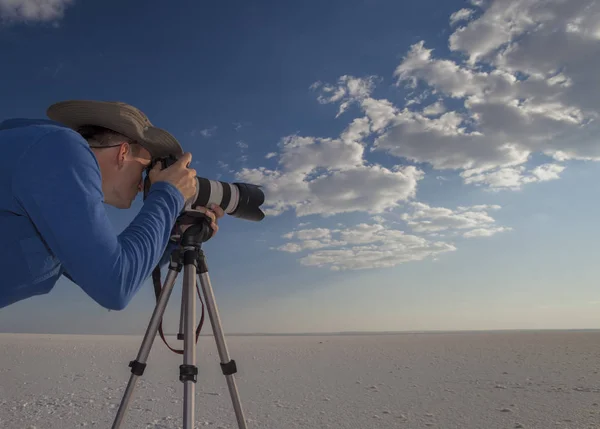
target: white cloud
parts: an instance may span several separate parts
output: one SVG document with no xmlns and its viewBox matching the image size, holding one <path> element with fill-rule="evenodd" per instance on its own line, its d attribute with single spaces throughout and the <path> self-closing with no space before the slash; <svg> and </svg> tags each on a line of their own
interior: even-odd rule
<svg viewBox="0 0 600 429">
<path fill-rule="evenodd" d="M 298 231 L 291 232 L 284 235 L 284 237 L 290 239 L 295 237 L 301 240 L 326 239 L 330 239 L 331 235 L 331 231 L 326 228 L 316 228 L 312 229 L 306 229 Z"/>
<path fill-rule="evenodd" d="M 439 119 L 425 119 L 418 112 L 400 111 L 390 123 L 390 129 L 378 138 L 378 147 L 395 155 L 430 163 L 436 168 L 487 169 L 517 165 L 525 163 L 533 152 L 552 154 L 552 144 L 569 145 L 563 138 L 566 133 L 578 131 L 579 127 L 596 117 L 596 113 L 577 106 L 575 100 L 561 100 L 560 95 L 565 91 L 564 87 L 533 78 L 522 81 L 512 74 L 500 69 L 484 72 L 447 60 L 440 60 L 432 58 L 432 50 L 425 48 L 422 42 L 413 46 L 409 54 L 395 71 L 400 83 L 408 80 L 410 86 L 416 81 L 423 81 L 449 97 L 464 100 L 462 111 L 447 112 Z M 448 118 L 443 129 L 434 125 L 444 118 Z"/>
<path fill-rule="evenodd" d="M 423 172 L 415 167 L 398 165 L 390 168 L 368 164 L 364 157 L 364 146 L 359 140 L 368 133 L 368 120 L 364 118 L 353 121 L 342 133 L 339 139 L 293 136 L 288 136 L 282 139 L 279 144 L 281 151 L 278 162 L 280 169 L 272 170 L 264 168 L 244 169 L 237 174 L 237 179 L 263 186 L 265 194 L 265 213 L 274 216 L 288 210 L 294 210 L 297 216 L 317 214 L 328 216 L 340 213 L 359 211 L 378 213 L 397 206 L 399 202 L 415 197 L 417 184 L 424 176 Z"/>
<path fill-rule="evenodd" d="M 432 241 L 413 235 L 407 235 L 400 230 L 388 229 L 378 224 L 359 224 L 352 228 L 330 230 L 321 228 L 317 230 L 302 230 L 294 232 L 285 237 L 300 239 L 304 237 L 309 237 L 302 241 L 291 242 L 279 247 L 279 250 L 296 253 L 305 250 L 312 250 L 309 254 L 301 258 L 300 262 L 306 266 L 328 267 L 333 270 L 350 270 L 392 267 L 405 262 L 422 260 L 429 257 L 457 250 L 452 244 L 436 241 Z"/>
<path fill-rule="evenodd" d="M 507 231 L 512 230 L 509 228 L 495 226 L 495 220 L 486 212 L 489 210 L 499 210 L 501 206 L 495 205 L 477 205 L 470 207 L 459 207 L 454 211 L 450 209 L 442 207 L 431 207 L 425 203 L 415 202 L 410 204 L 411 210 L 403 214 L 402 218 L 412 230 L 416 233 L 436 234 L 442 231 L 446 234 L 457 235 L 462 235 L 468 238 L 473 237 L 490 236 L 498 232 Z"/>
<path fill-rule="evenodd" d="M 443 113 L 447 110 L 444 105 L 442 101 L 438 101 L 428 106 L 423 109 L 423 115 L 426 116 L 436 116 Z"/>
<path fill-rule="evenodd" d="M 465 232 L 463 235 L 467 238 L 485 237 L 489 237 L 497 233 L 512 230 L 511 228 L 501 227 L 491 227 L 489 228 L 479 228 Z"/>
<path fill-rule="evenodd" d="M 375 222 L 379 224 L 383 224 L 386 221 L 384 217 L 379 215 L 370 216 L 372 217 L 370 218 Z"/>
<path fill-rule="evenodd" d="M 491 144 L 485 135 L 477 131 L 469 131 L 465 123 L 466 117 L 460 113 L 453 111 L 444 113 L 438 118 L 429 118 L 419 113 L 405 109 L 397 114 L 388 124 L 389 128 L 375 140 L 374 146 L 376 150 L 384 151 L 399 158 L 406 158 L 412 161 L 430 163 L 435 169 L 470 169 L 477 168 L 488 169 L 500 165 L 516 165 L 527 161 L 530 151 L 517 143 L 500 143 L 496 145 Z"/>
<path fill-rule="evenodd" d="M 600 151 L 596 142 L 600 89 L 595 85 L 597 70 L 600 65 L 600 4 L 589 0 L 521 0 L 510 2 L 493 2 L 483 15 L 450 38 L 450 48 L 469 56 L 469 63 L 481 63 L 521 78 L 514 87 L 518 90 L 512 98 L 524 100 L 539 117 L 541 111 L 550 112 L 547 116 L 554 120 L 547 123 L 554 126 L 545 132 L 543 127 L 535 127 L 535 123 L 528 127 L 530 135 L 539 136 L 538 141 L 544 145 L 537 144 L 533 149 L 551 154 L 560 151 L 569 154 L 570 158 L 599 159 Z"/>
<path fill-rule="evenodd" d="M 220 160 L 217 163 L 217 164 L 221 169 L 226 171 L 230 173 L 234 173 L 234 170 L 231 170 L 229 164 L 226 163 Z"/>
<path fill-rule="evenodd" d="M 283 149 L 280 159 L 280 163 L 286 172 L 300 172 L 307 175 L 316 169 L 323 168 L 327 168 L 333 170 L 341 170 L 361 166 L 363 163 L 363 154 L 364 148 L 360 143 L 352 142 L 346 143 L 339 139 L 328 139 L 308 137 L 288 136 L 282 140 L 280 145 Z"/>
<path fill-rule="evenodd" d="M 71 0 L 0 0 L 0 18 L 7 21 L 20 22 L 48 22 L 57 21 L 63 18 L 65 9 L 74 2 Z"/>
<path fill-rule="evenodd" d="M 346 130 L 342 133 L 340 137 L 343 142 L 349 145 L 356 143 L 360 143 L 364 138 L 369 136 L 371 132 L 370 129 L 370 124 L 368 118 L 355 118 Z"/>
<path fill-rule="evenodd" d="M 366 113 L 366 117 L 371 124 L 371 130 L 374 132 L 382 132 L 395 118 L 399 111 L 392 103 L 387 100 L 378 100 L 369 97 L 361 101 L 361 106 Z"/>
<path fill-rule="evenodd" d="M 497 205 L 490 205 L 482 204 L 480 205 L 476 205 L 468 207 L 460 206 L 456 208 L 460 211 L 482 211 L 493 210 L 497 210 L 501 209 L 501 206 Z"/>
<path fill-rule="evenodd" d="M 560 174 L 566 167 L 556 164 L 544 164 L 538 166 L 527 172 L 524 166 L 505 168 L 501 168 L 491 171 L 478 173 L 468 172 L 461 173 L 466 183 L 479 185 L 484 184 L 491 190 L 509 189 L 513 190 L 517 190 L 521 189 L 522 185 L 532 183 L 558 179 Z"/>
<path fill-rule="evenodd" d="M 217 129 L 216 125 L 212 127 L 200 130 L 200 133 L 201 135 L 206 138 L 210 137 L 214 135 Z"/>
<path fill-rule="evenodd" d="M 540 181 L 534 166 L 524 167 L 536 153 L 547 155 L 558 161 L 575 159 L 600 160 L 600 146 L 596 142 L 599 131 L 600 105 L 600 88 L 595 85 L 596 72 L 600 67 L 600 4 L 585 0 L 563 1 L 517 0 L 512 2 L 495 1 L 479 16 L 456 30 L 449 39 L 450 48 L 468 55 L 464 62 L 436 57 L 424 40 L 414 44 L 393 73 L 398 83 L 413 92 L 404 106 L 397 106 L 388 100 L 372 97 L 376 79 L 373 75 L 363 78 L 343 75 L 334 86 L 320 83 L 313 87 L 322 91 L 318 98 L 325 103 L 341 102 L 339 114 L 346 112 L 349 103 L 356 103 L 364 113 L 363 124 L 375 138 L 372 149 L 386 152 L 403 160 L 429 164 L 436 169 L 453 169 L 461 172 L 467 184 L 491 184 L 493 189 L 517 189 L 522 184 Z M 445 99 L 461 106 L 449 111 Z M 476 2 L 477 6 L 484 7 L 484 2 Z M 466 16 L 464 11 L 454 17 Z"/>
<path fill-rule="evenodd" d="M 278 250 L 293 253 L 299 252 L 303 250 L 303 248 L 300 244 L 296 243 L 286 243 L 286 244 L 279 247 L 278 246 Z"/>
<path fill-rule="evenodd" d="M 364 78 L 358 78 L 348 75 L 344 75 L 339 78 L 337 87 L 333 85 L 320 82 L 316 82 L 311 85 L 311 89 L 320 89 L 321 93 L 317 99 L 322 104 L 327 104 L 337 102 L 341 102 L 337 117 L 344 113 L 350 104 L 358 100 L 361 100 L 369 96 L 374 87 L 375 81 L 375 77 L 371 76 Z"/>
<path fill-rule="evenodd" d="M 545 181 L 559 179 L 559 175 L 566 167 L 556 164 L 545 164 L 536 167 L 531 171 L 533 177 L 537 178 L 537 181 Z"/>
<path fill-rule="evenodd" d="M 457 24 L 458 22 L 462 21 L 467 20 L 472 16 L 475 11 L 471 9 L 464 8 L 450 15 L 450 24 L 453 26 Z"/>
<path fill-rule="evenodd" d="M 414 202 L 410 204 L 410 211 L 401 216 L 414 233 L 427 235 L 429 237 L 407 234 L 403 231 L 382 225 L 383 218 L 379 217 L 374 224 L 361 223 L 355 226 L 337 229 L 321 228 L 301 229 L 287 233 L 281 236 L 289 241 L 279 246 L 277 250 L 297 254 L 308 250 L 307 255 L 301 257 L 300 262 L 304 265 L 311 266 L 328 267 L 335 270 L 348 269 L 360 269 L 390 267 L 410 261 L 417 261 L 447 252 L 457 250 L 454 244 L 431 239 L 451 236 L 468 238 L 489 237 L 501 232 L 511 231 L 510 227 L 499 226 L 487 212 L 500 209 L 500 205 L 476 205 L 469 207 L 458 207 L 455 211 L 441 207 L 432 207 L 424 203 Z"/>
<path fill-rule="evenodd" d="M 417 182 L 423 178 L 423 172 L 412 166 L 404 167 L 400 166 L 390 169 L 377 165 L 362 166 L 348 167 L 338 171 L 328 171 L 325 166 L 323 172 L 312 178 L 308 177 L 310 171 L 277 171 L 264 168 L 254 169 L 243 169 L 237 175 L 237 179 L 263 186 L 265 197 L 265 213 L 269 215 L 277 215 L 289 210 L 294 210 L 297 216 L 316 214 L 328 216 L 341 213 L 361 211 L 371 213 L 380 213 L 388 209 L 396 207 L 398 203 L 415 197 Z"/>
</svg>

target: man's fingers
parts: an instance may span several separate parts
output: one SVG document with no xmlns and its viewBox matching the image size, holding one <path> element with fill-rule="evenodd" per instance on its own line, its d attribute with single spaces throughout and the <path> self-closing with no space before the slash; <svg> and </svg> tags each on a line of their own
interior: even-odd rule
<svg viewBox="0 0 600 429">
<path fill-rule="evenodd" d="M 210 227 L 213 231 L 212 236 L 215 235 L 219 228 L 217 222 L 218 218 L 224 215 L 224 211 L 218 206 L 211 205 L 211 207 L 215 207 L 214 209 L 210 209 L 206 207 L 198 207 L 195 209 L 203 213 L 211 219 Z"/>
<path fill-rule="evenodd" d="M 209 209 L 205 207 L 198 207 L 195 209 L 201 212 L 207 216 L 214 222 L 216 222 L 217 218 L 217 217 L 216 213 Z"/>
<path fill-rule="evenodd" d="M 219 205 L 215 204 L 211 204 L 210 208 L 216 215 L 218 219 L 224 215 L 224 211 Z"/>
</svg>

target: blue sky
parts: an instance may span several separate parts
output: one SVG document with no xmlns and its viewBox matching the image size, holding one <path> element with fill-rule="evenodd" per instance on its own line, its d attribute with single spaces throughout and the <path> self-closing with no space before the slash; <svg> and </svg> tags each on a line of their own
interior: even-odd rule
<svg viewBox="0 0 600 429">
<path fill-rule="evenodd" d="M 47 106 L 60 100 L 77 98 L 126 101 L 142 109 L 156 125 L 169 130 L 193 156 L 194 166 L 202 177 L 230 181 L 244 180 L 265 186 L 267 218 L 258 224 L 225 216 L 218 235 L 204 246 L 225 332 L 304 332 L 483 329 L 600 328 L 600 291 L 597 287 L 596 248 L 600 146 L 595 138 L 600 107 L 595 71 L 598 65 L 598 6 L 586 0 L 513 2 L 447 1 L 396 2 L 391 0 L 274 2 L 177 2 L 177 9 L 160 2 L 11 1 L 0 0 L 0 49 L 4 59 L 0 72 L 0 120 L 12 117 L 44 117 Z M 61 280 L 50 294 L 18 303 L 0 312 L 0 332 L 143 333 L 155 302 L 150 281 L 123 312 L 107 312 L 67 280 Z M 130 211 L 106 207 L 117 231 L 124 229 L 142 205 L 141 197 Z M 176 288 L 165 318 L 166 331 L 178 327 L 180 289 Z"/>
</svg>

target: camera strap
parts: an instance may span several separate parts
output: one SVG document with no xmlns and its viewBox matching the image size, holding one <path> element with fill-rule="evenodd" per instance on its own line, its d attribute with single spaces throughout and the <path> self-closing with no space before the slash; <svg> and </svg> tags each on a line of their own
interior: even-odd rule
<svg viewBox="0 0 600 429">
<path fill-rule="evenodd" d="M 161 276 L 160 267 L 158 266 L 152 271 L 152 276 L 156 300 L 157 300 L 157 304 L 162 290 L 161 280 Z M 198 285 L 196 282 L 196 289 L 198 293 L 202 307 L 202 309 L 200 321 L 196 330 L 196 344 L 197 344 L 199 337 L 200 332 L 203 325 L 204 319 L 204 306 Z M 162 325 L 163 325 L 162 317 L 159 324 L 159 333 L 163 341 L 168 348 L 172 351 L 177 354 L 183 354 L 184 350 L 176 349 L 172 348 L 167 342 L 165 338 Z"/>
</svg>

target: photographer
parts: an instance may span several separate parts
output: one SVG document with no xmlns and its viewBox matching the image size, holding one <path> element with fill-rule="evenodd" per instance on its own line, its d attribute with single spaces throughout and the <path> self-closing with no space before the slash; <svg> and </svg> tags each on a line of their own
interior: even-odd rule
<svg viewBox="0 0 600 429">
<path fill-rule="evenodd" d="M 168 261 L 170 247 L 169 242 L 176 220 L 185 205 L 196 193 L 196 171 L 190 168 L 191 154 L 183 152 L 177 140 L 166 131 L 154 127 L 143 113 L 134 107 L 123 103 L 91 101 L 68 101 L 51 105 L 47 112 L 50 119 L 12 119 L 0 123 L 0 148 L 3 156 L 0 160 L 0 266 L 3 276 L 0 286 L 0 308 L 33 296 L 49 293 L 62 275 L 70 279 L 103 308 L 118 310 L 125 308 L 155 267 Z M 104 203 L 122 209 L 130 208 L 137 194 L 143 190 L 143 174 L 153 159 L 175 154 L 179 161 L 163 170 L 159 162 L 148 173 L 149 187 L 140 212 L 121 234 L 116 234 L 105 212 Z M 216 206 L 203 210 L 212 220 L 213 235 L 218 230 L 217 221 L 223 214 L 223 210 Z"/>
</svg>

